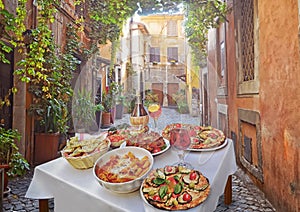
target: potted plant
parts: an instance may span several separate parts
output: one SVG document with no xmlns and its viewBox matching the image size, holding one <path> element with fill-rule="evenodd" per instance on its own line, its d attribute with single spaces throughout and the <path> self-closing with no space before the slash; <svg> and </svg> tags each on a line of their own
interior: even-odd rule
<svg viewBox="0 0 300 212">
<path fill-rule="evenodd" d="M 73 72 L 77 67 L 80 62 L 75 56 L 79 49 L 80 40 L 76 33 L 76 26 L 68 25 L 66 33 L 66 43 L 63 49 L 57 46 L 54 41 L 53 34 L 50 27 L 54 19 L 53 17 L 57 10 L 52 1 L 43 1 L 39 3 L 39 9 L 37 19 L 37 28 L 30 30 L 31 41 L 26 45 L 26 50 L 24 53 L 24 58 L 18 62 L 19 69 L 15 72 L 21 80 L 29 84 L 29 91 L 32 95 L 32 103 L 29 110 L 30 114 L 34 116 L 34 130 L 35 134 L 34 145 L 34 163 L 39 164 L 53 159 L 61 155 L 59 151 L 64 146 L 71 119 L 69 112 L 71 108 L 69 104 L 73 93 L 72 84 Z"/>
<path fill-rule="evenodd" d="M 101 100 L 99 104 L 101 108 L 102 113 L 101 124 L 101 128 L 106 128 L 110 127 L 110 125 L 114 123 L 114 119 L 118 116 L 118 117 L 122 118 L 123 114 L 124 97 L 122 94 L 123 89 L 121 85 L 119 85 L 115 82 L 111 82 L 105 91 L 103 91 Z"/>
<path fill-rule="evenodd" d="M 95 115 L 96 111 L 100 111 L 104 109 L 101 104 L 95 104 L 92 98 L 91 92 L 87 91 L 83 90 L 79 90 L 74 96 L 73 99 L 73 103 L 72 114 L 74 123 L 75 131 L 82 133 L 89 132 L 91 127 L 95 126 Z"/>
<path fill-rule="evenodd" d="M 72 73 L 67 69 L 63 68 L 63 60 L 54 43 L 52 35 L 44 38 L 47 42 L 47 51 L 43 54 L 44 60 L 39 68 L 35 67 L 35 69 L 44 77 L 32 77 L 29 83 L 29 91 L 32 95 L 32 102 L 29 109 L 29 113 L 34 119 L 34 130 L 35 134 L 34 145 L 34 164 L 40 164 L 51 160 L 60 156 L 59 148 L 61 143 L 65 143 L 67 131 L 69 130 L 68 121 L 70 117 L 67 104 L 70 100 L 73 93 L 71 86 Z M 32 53 L 34 47 L 39 48 L 40 43 L 41 41 L 34 39 L 34 41 L 31 45 L 29 53 L 25 59 L 28 60 L 35 57 Z M 23 65 L 28 68 L 28 63 L 24 61 Z M 35 31 L 32 33 L 35 35 Z"/>
<path fill-rule="evenodd" d="M 100 103 L 99 104 L 101 108 L 102 113 L 101 118 L 101 128 L 109 128 L 114 122 L 113 105 L 114 107 L 114 98 L 111 92 L 107 91 L 109 92 L 103 92 L 102 94 L 102 98 Z"/>
<path fill-rule="evenodd" d="M 34 160 L 35 164 L 40 164 L 56 158 L 59 156 L 59 145 L 65 138 L 68 128 L 67 123 L 68 119 L 68 112 L 66 103 L 61 99 L 53 97 L 48 99 L 40 95 L 41 93 L 39 89 L 35 89 L 36 86 L 30 86 L 30 90 L 33 94 L 33 102 L 29 109 L 29 113 L 33 115 L 35 122 L 35 131 L 34 156 Z"/>
<path fill-rule="evenodd" d="M 21 176 L 25 174 L 28 169 L 29 171 L 29 165 L 27 161 L 22 155 L 19 151 L 18 147 L 16 143 L 18 141 L 20 141 L 21 136 L 19 132 L 15 129 L 6 129 L 2 126 L 0 126 L 0 168 L 3 168 L 5 172 L 4 173 L 4 190 L 7 190 L 8 181 L 8 177 Z"/>
</svg>

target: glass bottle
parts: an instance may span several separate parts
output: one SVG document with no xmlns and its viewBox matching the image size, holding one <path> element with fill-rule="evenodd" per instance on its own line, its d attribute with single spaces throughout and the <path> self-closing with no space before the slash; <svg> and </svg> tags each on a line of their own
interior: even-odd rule
<svg viewBox="0 0 300 212">
<path fill-rule="evenodd" d="M 141 100 L 141 96 L 139 95 L 137 95 L 136 100 L 136 102 L 133 110 L 130 117 L 130 121 L 131 125 L 138 126 L 146 126 L 148 124 L 149 120 L 149 116 Z"/>
</svg>

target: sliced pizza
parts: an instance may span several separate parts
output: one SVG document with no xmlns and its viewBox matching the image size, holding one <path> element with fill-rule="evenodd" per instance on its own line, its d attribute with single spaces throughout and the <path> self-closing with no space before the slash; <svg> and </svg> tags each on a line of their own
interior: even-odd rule
<svg viewBox="0 0 300 212">
<path fill-rule="evenodd" d="M 173 129 L 179 128 L 183 127 L 188 129 L 189 130 L 189 134 L 191 138 L 191 142 L 192 142 L 190 149 L 195 150 L 204 149 L 208 149 L 220 146 L 225 142 L 225 137 L 224 133 L 220 130 L 212 127 L 210 126 L 201 126 L 189 124 L 174 123 L 174 124 L 167 125 L 162 132 L 162 136 L 167 139 L 170 139 L 170 131 Z"/>
<path fill-rule="evenodd" d="M 200 172 L 198 170 L 190 169 L 180 166 L 166 166 L 166 167 L 153 170 L 143 182 L 141 188 L 141 192 L 145 201 L 146 201 L 151 205 L 157 208 L 167 210 L 184 210 L 195 207 L 205 201 L 209 194 L 210 190 L 210 185 L 208 179 Z"/>
</svg>

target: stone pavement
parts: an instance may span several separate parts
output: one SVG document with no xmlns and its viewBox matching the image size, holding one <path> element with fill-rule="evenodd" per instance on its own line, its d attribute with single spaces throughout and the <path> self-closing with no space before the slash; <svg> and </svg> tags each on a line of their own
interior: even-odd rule
<svg viewBox="0 0 300 212">
<path fill-rule="evenodd" d="M 249 212 L 264 211 L 269 212 L 276 211 L 265 197 L 263 193 L 254 185 L 249 177 L 239 168 L 237 172 L 233 175 L 232 180 L 232 205 L 225 205 L 223 194 L 220 198 L 217 208 L 214 212 L 232 212 L 238 211 Z M 3 203 L 3 211 L 12 212 L 38 212 L 38 200 L 29 199 L 24 197 L 33 175 L 33 167 L 25 176 L 18 178 L 13 179 L 9 181 L 9 186 L 11 190 L 7 197 L 4 198 Z M 163 108 L 163 112 L 159 120 L 158 129 L 161 130 L 168 124 L 176 122 L 179 122 L 195 124 L 200 124 L 200 117 L 192 117 L 186 114 L 182 115 L 177 113 L 178 112 L 174 109 Z M 116 120 L 115 124 L 128 123 L 129 117 L 127 113 L 122 119 Z M 52 212 L 54 207 L 54 202 L 52 198 L 49 202 L 49 207 L 51 212 Z M 149 127 L 153 126 L 153 122 L 154 121 L 150 120 Z"/>
</svg>

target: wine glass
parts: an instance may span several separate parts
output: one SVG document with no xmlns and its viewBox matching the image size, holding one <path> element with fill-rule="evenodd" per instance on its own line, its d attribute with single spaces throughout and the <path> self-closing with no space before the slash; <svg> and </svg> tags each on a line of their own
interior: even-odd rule
<svg viewBox="0 0 300 212">
<path fill-rule="evenodd" d="M 158 103 L 151 103 L 148 107 L 149 116 L 153 119 L 154 123 L 154 128 L 157 133 L 158 130 L 158 119 L 160 116 L 162 112 L 161 105 Z"/>
<path fill-rule="evenodd" d="M 186 128 L 175 128 L 170 131 L 170 144 L 175 151 L 176 151 L 179 158 L 179 161 L 173 165 L 186 167 L 188 168 L 192 168 L 192 165 L 186 162 L 185 161 L 184 159 L 186 155 L 187 154 L 191 144 L 191 141 L 188 129 Z"/>
</svg>

